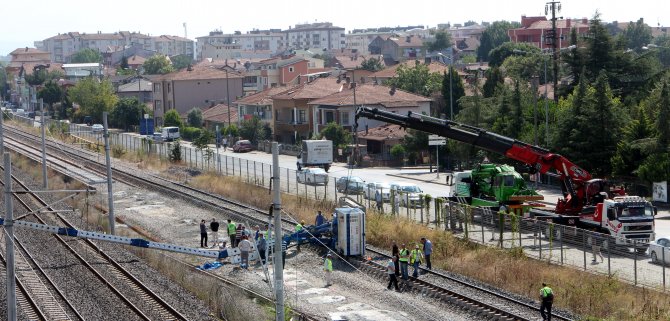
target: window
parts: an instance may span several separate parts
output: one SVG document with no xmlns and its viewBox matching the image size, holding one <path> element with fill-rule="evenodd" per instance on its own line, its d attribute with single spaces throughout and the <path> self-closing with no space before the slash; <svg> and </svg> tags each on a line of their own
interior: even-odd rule
<svg viewBox="0 0 670 321">
<path fill-rule="evenodd" d="M 292 66 L 288 68 L 289 73 L 290 72 L 294 72 L 294 67 Z"/>
<path fill-rule="evenodd" d="M 168 83 L 167 86 L 167 92 L 170 93 L 171 91 L 171 83 Z"/>
<path fill-rule="evenodd" d="M 349 125 L 349 113 L 347 112 L 340 112 L 340 124 L 344 126 Z"/>
<path fill-rule="evenodd" d="M 155 99 L 154 104 L 156 110 L 161 110 L 162 108 L 162 101 L 160 100 L 156 100 Z M 163 113 L 165 112 L 163 109 Z"/>
<path fill-rule="evenodd" d="M 334 121 L 334 113 L 331 111 L 326 111 L 325 114 L 325 124 L 327 124 Z"/>
<path fill-rule="evenodd" d="M 154 86 L 154 92 L 159 93 L 161 92 L 161 84 L 159 83 L 155 83 Z"/>
<path fill-rule="evenodd" d="M 298 122 L 301 123 L 306 123 L 306 111 L 304 110 L 299 110 L 298 113 L 299 113 L 298 118 Z"/>
</svg>

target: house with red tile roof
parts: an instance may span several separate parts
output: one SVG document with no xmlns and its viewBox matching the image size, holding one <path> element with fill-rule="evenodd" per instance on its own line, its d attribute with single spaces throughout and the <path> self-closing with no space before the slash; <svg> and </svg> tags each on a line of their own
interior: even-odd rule
<svg viewBox="0 0 670 321">
<path fill-rule="evenodd" d="M 408 112 L 429 114 L 432 99 L 397 89 L 393 90 L 387 86 L 371 84 L 359 84 L 355 86 L 345 82 L 342 90 L 324 97 L 310 101 L 308 105 L 313 107 L 315 123 L 314 128 L 317 133 L 330 122 L 334 122 L 353 132 L 355 117 L 355 109 L 360 106 L 382 109 L 402 114 Z M 362 118 L 358 120 L 358 130 L 368 129 L 381 126 L 387 123 L 372 119 Z"/>
<path fill-rule="evenodd" d="M 225 66 L 220 68 L 209 66 L 196 65 L 179 71 L 159 76 L 153 79 L 154 119 L 158 127 L 162 124 L 163 116 L 168 110 L 175 109 L 181 115 L 195 107 L 205 108 L 220 103 L 233 102 L 244 95 L 243 84 L 244 74 Z"/>
<path fill-rule="evenodd" d="M 246 120 L 257 116 L 261 122 L 270 124 L 272 129 L 274 126 L 272 109 L 273 101 L 273 96 L 292 89 L 295 86 L 280 86 L 278 87 L 269 88 L 260 92 L 244 97 L 236 101 L 235 104 L 241 119 Z"/>
<path fill-rule="evenodd" d="M 407 133 L 405 129 L 399 125 L 389 124 L 378 126 L 378 127 L 359 129 L 357 136 L 358 145 L 362 146 L 366 146 L 366 154 L 373 157 L 377 160 L 390 160 L 391 156 L 390 151 L 393 146 L 401 144 Z"/>
<path fill-rule="evenodd" d="M 236 124 L 238 117 L 238 110 L 232 105 L 229 109 L 227 104 L 220 103 L 208 108 L 204 109 L 202 112 L 203 120 L 207 129 L 214 130 L 218 124 L 222 128 L 226 127 L 231 124 L 229 123 Z"/>
<path fill-rule="evenodd" d="M 407 60 L 417 60 L 415 59 L 423 60 L 425 53 L 423 47 L 424 40 L 422 37 L 414 35 L 406 35 L 408 36 L 396 37 L 390 37 L 386 39 L 382 45 L 381 52 L 385 59 L 390 59 L 396 62 L 401 62 Z"/>
<path fill-rule="evenodd" d="M 552 46 L 545 41 L 545 37 L 552 31 L 552 21 L 548 20 L 545 16 L 532 16 L 534 17 L 521 16 L 521 28 L 509 29 L 507 33 L 512 42 L 521 43 L 528 43 L 540 48 L 552 48 Z M 564 48 L 570 46 L 569 39 L 571 30 L 575 28 L 579 36 L 587 36 L 589 29 L 588 18 L 576 19 L 569 19 L 561 19 L 556 21 L 556 35 L 558 43 L 557 48 Z"/>
<path fill-rule="evenodd" d="M 293 144 L 302 139 L 307 139 L 313 136 L 315 132 L 314 123 L 314 106 L 308 104 L 309 102 L 343 90 L 345 84 L 337 82 L 337 78 L 331 77 L 326 78 L 318 78 L 308 83 L 303 83 L 278 94 L 271 96 L 273 109 L 274 136 L 275 140 L 281 143 Z"/>
</svg>

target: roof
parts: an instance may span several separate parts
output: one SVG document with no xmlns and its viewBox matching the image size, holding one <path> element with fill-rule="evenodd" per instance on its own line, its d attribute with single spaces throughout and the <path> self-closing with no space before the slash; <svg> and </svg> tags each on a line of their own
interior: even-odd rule
<svg viewBox="0 0 670 321">
<path fill-rule="evenodd" d="M 144 64 L 144 63 L 147 59 L 141 56 L 137 55 L 133 55 L 133 56 L 127 58 L 127 60 L 128 64 L 133 65 Z"/>
<path fill-rule="evenodd" d="M 123 40 L 122 36 L 118 34 L 102 33 L 96 33 L 92 34 L 81 34 L 80 36 L 82 40 Z"/>
<path fill-rule="evenodd" d="M 356 87 L 356 105 L 382 105 L 389 108 L 398 107 L 417 107 L 419 102 L 429 102 L 433 99 L 423 96 L 414 94 L 398 89 L 391 95 L 391 88 L 383 85 L 363 84 Z M 354 106 L 354 93 L 350 86 L 338 92 L 310 102 L 307 104 L 314 105 L 347 106 Z"/>
<path fill-rule="evenodd" d="M 333 77 L 329 77 L 325 78 L 318 78 L 313 81 L 288 90 L 271 98 L 275 99 L 318 99 L 342 90 L 344 84 L 337 83 L 337 79 Z"/>
<path fill-rule="evenodd" d="M 231 122 L 237 122 L 238 117 L 237 108 L 233 107 L 229 108 L 227 104 L 220 103 L 203 111 L 202 114 L 204 121 L 220 123 L 228 123 L 229 118 Z M 230 111 L 230 118 L 228 115 L 228 111 Z"/>
<path fill-rule="evenodd" d="M 11 52 L 10 55 L 15 55 L 34 54 L 48 54 L 50 53 L 34 48 L 24 47 L 26 48 L 18 48 Z"/>
<path fill-rule="evenodd" d="M 279 86 L 277 87 L 269 88 L 257 93 L 244 97 L 234 102 L 240 105 L 272 105 L 272 96 L 291 90 L 294 86 L 285 87 L 287 86 Z"/>
<path fill-rule="evenodd" d="M 117 92 L 136 92 L 140 91 L 144 92 L 147 91 L 151 91 L 153 90 L 151 82 L 145 79 L 140 79 L 140 83 L 138 86 L 137 78 L 135 81 L 121 85 L 118 87 Z"/>
<path fill-rule="evenodd" d="M 303 61 L 307 61 L 307 60 L 301 57 L 293 57 L 285 59 L 284 59 L 277 61 L 277 66 L 278 68 L 290 65 Z"/>
<path fill-rule="evenodd" d="M 71 63 L 69 64 L 63 64 L 62 67 L 65 68 L 81 68 L 94 67 L 98 67 L 98 68 L 102 66 L 102 64 L 98 63 Z"/>
<path fill-rule="evenodd" d="M 423 39 L 417 36 L 408 36 L 399 38 L 395 37 L 391 37 L 387 39 L 394 42 L 400 47 L 422 47 L 423 45 Z"/>
<path fill-rule="evenodd" d="M 582 19 L 569 19 L 561 20 L 557 19 L 556 24 L 556 28 L 560 29 L 571 28 L 588 28 L 590 24 L 586 23 L 582 23 Z M 536 21 L 532 23 L 526 28 L 518 28 L 521 29 L 552 29 L 552 21 L 548 20 L 539 20 L 541 21 Z M 567 26 L 569 20 L 570 22 L 570 26 Z"/>
<path fill-rule="evenodd" d="M 202 80 L 213 79 L 238 78 L 242 78 L 245 76 L 240 73 L 231 71 L 227 72 L 223 69 L 212 66 L 206 65 L 195 65 L 191 69 L 185 68 L 181 70 L 167 74 L 161 76 L 156 78 L 157 81 L 168 80 Z"/>
<path fill-rule="evenodd" d="M 372 128 L 365 129 L 358 132 L 357 135 L 358 139 L 362 139 L 378 141 L 383 141 L 389 139 L 400 139 L 404 138 L 407 134 L 406 130 L 402 126 L 398 125 L 390 124 L 385 124 L 380 126 Z"/>
<path fill-rule="evenodd" d="M 370 78 L 378 77 L 379 78 L 392 78 L 397 76 L 397 69 L 401 66 L 412 68 L 416 67 L 416 61 L 406 61 L 386 68 L 369 75 Z M 427 65 L 430 73 L 441 73 L 448 72 L 449 66 L 439 62 L 433 61 Z"/>
</svg>

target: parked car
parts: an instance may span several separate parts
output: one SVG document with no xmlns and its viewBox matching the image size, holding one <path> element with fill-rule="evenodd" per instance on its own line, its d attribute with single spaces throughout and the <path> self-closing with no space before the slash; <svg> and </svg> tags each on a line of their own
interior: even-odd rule
<svg viewBox="0 0 670 321">
<path fill-rule="evenodd" d="M 339 178 L 336 182 L 336 187 L 337 191 L 341 193 L 352 194 L 363 194 L 364 190 L 365 184 L 364 180 L 359 177 L 353 176 L 345 176 Z"/>
<path fill-rule="evenodd" d="M 84 123 L 88 126 L 92 126 L 92 121 L 93 121 L 91 116 L 85 116 L 83 120 Z"/>
<path fill-rule="evenodd" d="M 242 152 L 248 152 L 253 150 L 252 143 L 248 140 L 238 140 L 233 146 L 233 152 L 239 153 Z"/>
<path fill-rule="evenodd" d="M 328 175 L 323 168 L 304 168 L 301 170 L 296 172 L 296 179 L 298 183 L 309 184 L 324 184 L 324 185 L 328 183 Z"/>
<path fill-rule="evenodd" d="M 164 141 L 161 132 L 154 132 L 153 135 L 147 135 L 146 137 L 156 143 L 161 143 Z"/>
<path fill-rule="evenodd" d="M 649 251 L 651 258 L 651 262 L 659 264 L 667 264 L 670 260 L 670 237 L 661 237 L 649 243 Z"/>
<path fill-rule="evenodd" d="M 395 192 L 397 197 L 400 196 L 399 202 L 400 206 L 407 207 L 422 207 L 423 201 L 421 198 L 421 194 L 424 192 L 416 184 L 410 183 L 400 182 L 402 183 L 391 183 L 391 187 Z"/>
<path fill-rule="evenodd" d="M 391 185 L 387 183 L 383 182 L 374 182 L 365 184 L 364 197 L 368 199 L 376 200 L 376 192 L 378 191 L 381 193 L 382 199 L 385 202 L 390 201 L 390 195 Z"/>
<path fill-rule="evenodd" d="M 93 124 L 92 127 L 92 132 L 97 133 L 101 132 L 105 129 L 104 128 L 102 124 Z"/>
</svg>

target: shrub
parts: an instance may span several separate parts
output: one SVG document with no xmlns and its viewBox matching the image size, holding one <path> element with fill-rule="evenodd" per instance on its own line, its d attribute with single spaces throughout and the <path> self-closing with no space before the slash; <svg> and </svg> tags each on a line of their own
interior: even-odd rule
<svg viewBox="0 0 670 321">
<path fill-rule="evenodd" d="M 202 135 L 202 131 L 200 128 L 192 127 L 183 127 L 181 131 L 181 137 L 186 140 L 194 141 Z"/>
</svg>

